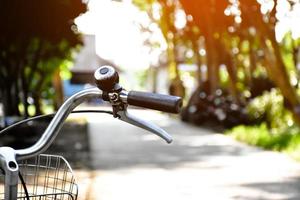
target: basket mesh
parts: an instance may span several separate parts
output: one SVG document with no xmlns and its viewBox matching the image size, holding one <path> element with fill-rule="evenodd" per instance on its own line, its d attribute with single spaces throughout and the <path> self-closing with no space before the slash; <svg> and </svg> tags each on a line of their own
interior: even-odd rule
<svg viewBox="0 0 300 200">
<path fill-rule="evenodd" d="M 66 200 L 70 200 L 77 199 L 78 188 L 75 181 L 72 171 L 68 163 L 62 156 L 48 155 L 41 154 L 41 155 L 35 157 L 27 160 L 20 161 L 19 164 L 20 172 L 26 184 L 27 189 L 30 199 L 44 200 L 49 199 Z M 26 197 L 24 188 L 19 179 L 18 192 L 18 199 L 27 199 Z M 0 199 L 4 199 L 4 175 L 1 173 L 0 178 L 1 183 L 0 192 Z"/>
</svg>

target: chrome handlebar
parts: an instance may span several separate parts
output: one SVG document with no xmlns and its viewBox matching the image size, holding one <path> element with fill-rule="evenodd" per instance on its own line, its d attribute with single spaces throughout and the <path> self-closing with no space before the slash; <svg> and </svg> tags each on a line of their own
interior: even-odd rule
<svg viewBox="0 0 300 200">
<path fill-rule="evenodd" d="M 32 146 L 25 149 L 15 150 L 17 160 L 26 159 L 35 156 L 44 152 L 52 143 L 56 137 L 59 131 L 62 127 L 65 120 L 72 111 L 80 104 L 88 99 L 97 98 L 103 99 L 103 92 L 97 88 L 92 88 L 90 89 L 86 89 L 75 94 L 68 99 L 59 109 L 39 140 Z M 115 117 L 123 121 L 138 127 L 142 128 L 151 132 L 157 135 L 163 139 L 168 143 L 172 143 L 172 137 L 165 131 L 153 123 L 140 119 L 132 115 L 127 112 L 127 97 L 128 93 L 125 91 L 123 91 L 118 94 L 112 93 L 108 93 L 109 98 L 113 106 Z M 113 96 L 117 94 L 117 97 Z"/>
<path fill-rule="evenodd" d="M 70 97 L 67 101 L 65 101 L 61 107 L 59 109 L 44 132 L 39 140 L 32 146 L 28 148 L 19 150 L 16 150 L 16 155 L 18 160 L 23 159 L 24 159 L 35 156 L 45 151 L 50 146 L 57 135 L 59 131 L 62 127 L 65 120 L 68 116 L 78 105 L 87 100 L 93 98 L 102 98 L 102 91 L 97 88 L 90 88 L 92 89 L 87 89 L 79 92 Z"/>
<path fill-rule="evenodd" d="M 130 93 L 123 89 L 119 84 L 119 76 L 115 69 L 109 66 L 103 66 L 95 71 L 95 79 L 97 87 L 89 89 L 86 89 L 75 94 L 66 101 L 63 104 L 59 109 L 39 140 L 32 146 L 24 149 L 14 150 L 15 158 L 18 160 L 26 159 L 42 153 L 50 146 L 56 137 L 59 131 L 62 127 L 65 120 L 72 111 L 80 104 L 89 99 L 98 98 L 111 102 L 114 117 L 133 125 L 149 131 L 157 135 L 163 139 L 168 143 L 172 143 L 172 137 L 164 130 L 152 123 L 136 117 L 127 112 L 127 107 L 130 100 L 139 100 L 138 105 L 144 101 L 143 107 L 147 107 L 147 104 L 153 104 L 149 107 L 154 109 L 162 102 L 167 102 L 166 107 L 172 107 L 176 108 L 180 99 L 168 98 L 168 96 L 155 96 L 155 94 L 149 93 L 136 94 L 134 98 L 130 96 Z M 0 161 L 1 159 L 1 150 L 0 152 Z"/>
</svg>

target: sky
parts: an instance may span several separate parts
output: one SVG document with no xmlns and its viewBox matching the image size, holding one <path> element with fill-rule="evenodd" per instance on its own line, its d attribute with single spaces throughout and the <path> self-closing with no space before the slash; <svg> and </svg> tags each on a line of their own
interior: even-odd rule
<svg viewBox="0 0 300 200">
<path fill-rule="evenodd" d="M 89 0 L 89 11 L 76 19 L 75 22 L 77 24 L 79 31 L 88 34 L 95 34 L 96 38 L 96 53 L 104 59 L 111 60 L 116 64 L 122 68 L 139 69 L 143 69 L 148 68 L 152 61 L 149 55 L 148 49 L 143 44 L 144 39 L 136 23 L 139 21 L 143 23 L 149 23 L 149 20 L 146 15 L 142 13 L 128 1 L 118 2 L 107 0 Z"/>
<path fill-rule="evenodd" d="M 276 16 L 278 20 L 276 27 L 276 37 L 279 42 L 282 39 L 284 35 L 287 31 L 291 31 L 292 36 L 294 39 L 300 37 L 300 2 L 299 0 L 295 0 L 296 3 L 295 3 L 292 8 L 289 3 L 285 0 L 278 0 L 278 8 L 277 16 Z"/>
</svg>

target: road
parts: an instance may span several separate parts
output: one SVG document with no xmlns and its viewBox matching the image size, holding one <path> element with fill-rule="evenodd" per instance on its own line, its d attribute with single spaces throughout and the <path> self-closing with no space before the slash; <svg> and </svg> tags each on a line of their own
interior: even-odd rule
<svg viewBox="0 0 300 200">
<path fill-rule="evenodd" d="M 240 143 L 227 136 L 187 124 L 155 112 L 138 110 L 134 110 L 133 114 L 140 116 L 154 122 L 172 134 L 174 141 L 170 146 L 154 135 L 135 127 L 116 120 L 112 120 L 111 116 L 96 115 L 92 114 L 88 116 L 89 141 L 91 149 L 91 164 L 95 170 L 91 171 L 78 169 L 74 172 L 78 175 L 80 199 L 115 200 L 125 199 L 136 200 L 170 199 L 175 200 L 224 199 L 266 200 L 287 199 L 300 199 L 300 164 L 283 154 L 263 150 Z"/>
</svg>

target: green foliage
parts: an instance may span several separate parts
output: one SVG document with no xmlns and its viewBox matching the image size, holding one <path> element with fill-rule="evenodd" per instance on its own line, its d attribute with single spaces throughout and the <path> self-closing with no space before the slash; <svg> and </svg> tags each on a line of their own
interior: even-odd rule
<svg viewBox="0 0 300 200">
<path fill-rule="evenodd" d="M 280 132 L 275 132 L 277 133 L 270 132 L 265 122 L 260 125 L 254 126 L 247 126 L 241 125 L 234 128 L 225 132 L 225 134 L 229 135 L 240 141 L 248 143 L 248 144 L 258 146 L 266 149 L 288 153 L 289 155 L 298 160 L 300 160 L 300 128 L 296 125 L 288 127 Z"/>
<path fill-rule="evenodd" d="M 139 87 L 141 88 L 145 88 L 146 86 L 146 85 L 148 74 L 150 70 L 148 69 L 149 70 L 144 70 L 136 72 L 135 77 L 137 77 Z"/>
<path fill-rule="evenodd" d="M 259 125 L 249 126 L 241 125 L 227 131 L 224 133 L 231 136 L 240 141 L 245 142 L 251 145 L 258 146 L 266 149 L 283 152 L 287 153 L 295 159 L 300 160 L 300 127 L 294 123 L 293 118 L 291 112 L 287 110 L 284 106 L 284 101 L 283 97 L 279 89 L 274 88 L 269 91 L 264 92 L 262 95 L 255 98 L 248 104 L 247 109 L 248 115 L 253 119 L 259 119 L 264 122 Z"/>
<path fill-rule="evenodd" d="M 278 132 L 282 131 L 286 129 L 294 124 L 293 120 L 292 115 L 284 106 L 283 97 L 279 89 L 272 88 L 271 91 L 265 91 L 262 95 L 255 98 L 248 104 L 247 109 L 248 115 L 253 119 L 260 119 L 264 120 L 272 132 Z"/>
<path fill-rule="evenodd" d="M 149 10 L 150 9 L 153 2 L 155 2 L 155 0 L 133 0 L 133 4 L 137 6 L 140 10 L 145 11 Z"/>
<path fill-rule="evenodd" d="M 160 5 L 160 18 L 153 21 L 159 26 L 167 42 L 168 48 L 167 55 L 171 70 L 177 61 L 200 66 L 204 64 L 208 67 L 203 77 L 209 78 L 205 82 L 206 93 L 212 95 L 218 87 L 226 88 L 236 101 L 242 99 L 241 103 L 247 103 L 247 113 L 252 121 L 261 125 L 253 126 L 239 126 L 229 131 L 229 134 L 242 141 L 268 149 L 290 152 L 294 156 L 300 153 L 300 128 L 296 126 L 293 117 L 297 116 L 294 109 L 299 105 L 299 97 L 296 93 L 300 94 L 299 85 L 299 71 L 296 66 L 299 62 L 299 48 L 300 40 L 295 40 L 290 33 L 286 34 L 281 43 L 276 40 L 275 33 L 276 15 L 281 13 L 275 9 L 264 14 L 261 12 L 261 6 L 265 2 L 249 1 L 207 1 L 199 1 L 177 0 L 173 1 L 163 0 L 135 0 L 133 1 L 141 10 L 146 11 L 151 19 L 154 2 Z M 178 9 L 183 9 L 186 14 L 187 25 L 181 30 L 177 29 L 174 25 L 176 13 Z M 187 119 L 194 119 L 207 112 L 206 105 L 192 113 L 187 112 Z M 200 99 L 196 90 L 190 109 L 195 105 L 203 105 L 206 99 Z M 193 50 L 193 57 L 187 57 L 182 49 Z M 205 49 L 205 54 L 199 56 L 199 49 Z M 231 109 L 220 108 L 226 113 Z M 278 88 L 269 90 L 274 87 Z"/>
<path fill-rule="evenodd" d="M 54 74 L 58 70 L 63 70 L 62 75 L 65 77 L 70 76 L 66 72 L 72 59 L 72 51 L 78 47 L 81 43 L 81 37 L 78 33 L 74 21 L 77 16 L 86 11 L 86 4 L 79 0 L 29 0 L 25 1 L 11 0 L 2 0 L 0 3 L 0 25 L 2 29 L 0 41 L 0 93 L 4 109 L 4 114 L 7 115 L 28 117 L 32 112 L 32 106 L 35 108 L 36 114 L 41 114 L 42 102 L 43 97 L 49 102 L 50 98 L 55 94 L 52 83 Z"/>
<path fill-rule="evenodd" d="M 222 87 L 227 88 L 229 83 L 229 76 L 228 72 L 225 67 L 221 67 L 219 73 L 220 73 L 219 77 L 220 75 L 220 83 Z"/>
<path fill-rule="evenodd" d="M 71 73 L 70 69 L 73 65 L 74 64 L 72 59 L 64 59 L 60 64 L 60 75 L 63 80 L 66 80 L 71 79 L 72 74 Z"/>
</svg>

